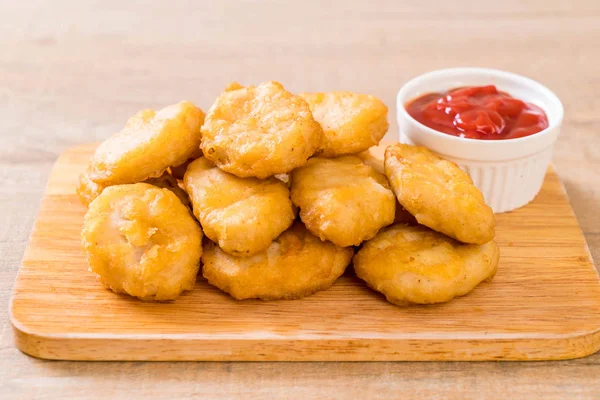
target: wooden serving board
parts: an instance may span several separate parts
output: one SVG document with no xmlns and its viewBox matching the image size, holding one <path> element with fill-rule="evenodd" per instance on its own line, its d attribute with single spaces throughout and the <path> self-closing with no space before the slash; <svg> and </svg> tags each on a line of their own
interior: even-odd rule
<svg viewBox="0 0 600 400">
<path fill-rule="evenodd" d="M 492 283 L 481 285 L 471 294 L 442 305 L 400 308 L 386 302 L 382 296 L 370 290 L 349 270 L 332 288 L 300 300 L 267 302 L 251 300 L 239 302 L 199 279 L 195 289 L 171 303 L 148 303 L 110 292 L 102 287 L 88 269 L 80 244 L 80 231 L 85 210 L 74 192 L 78 174 L 83 171 L 95 145 L 86 145 L 67 150 L 55 164 L 15 285 L 10 313 L 17 347 L 25 353 L 42 358 L 78 360 L 321 360 L 329 361 L 388 360 L 522 360 L 563 359 L 586 356 L 600 349 L 600 281 L 566 194 L 555 172 L 549 169 L 542 191 L 532 204 L 514 212 L 498 215 L 497 241 L 501 249 L 501 259 L 497 275 Z"/>
</svg>

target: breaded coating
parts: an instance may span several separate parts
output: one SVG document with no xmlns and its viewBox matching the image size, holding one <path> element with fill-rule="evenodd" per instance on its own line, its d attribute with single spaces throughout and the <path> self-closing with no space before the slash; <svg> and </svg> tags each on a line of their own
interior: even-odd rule
<svg viewBox="0 0 600 400">
<path fill-rule="evenodd" d="M 359 245 L 363 241 L 372 238 L 382 227 L 392 224 L 395 217 L 396 199 L 385 176 L 369 166 L 363 164 L 359 158 L 354 156 L 345 156 L 333 159 L 315 157 L 310 159 L 306 165 L 293 171 L 291 175 L 291 198 L 293 203 L 300 208 L 300 217 L 310 232 L 324 240 L 328 240 L 342 247 Z"/>
<path fill-rule="evenodd" d="M 275 177 L 263 180 L 256 178 L 240 178 L 221 170 L 203 156 L 189 165 L 184 176 L 184 186 L 192 201 L 194 214 L 200 222 L 206 236 L 216 243 L 227 253 L 237 256 L 249 256 L 264 250 L 285 230 L 290 226 L 295 218 L 294 210 L 289 197 L 289 191 L 286 185 Z"/>
<path fill-rule="evenodd" d="M 499 248 L 492 240 L 484 245 L 465 244 L 422 226 L 409 226 L 397 224 L 383 230 L 374 238 L 364 244 L 354 257 L 353 262 L 356 275 L 367 283 L 373 289 L 385 295 L 388 301 L 397 305 L 405 305 L 410 303 L 425 304 L 445 302 L 471 292 L 480 282 L 491 280 L 496 272 L 499 259 Z"/>
<path fill-rule="evenodd" d="M 259 85 L 244 87 L 238 84 L 232 84 L 218 98 L 208 113 L 202 129 L 202 149 L 205 157 L 212 161 L 221 169 L 240 177 L 253 177 L 264 178 L 278 174 L 284 174 L 295 168 L 305 164 L 307 159 L 315 152 L 322 139 L 322 129 L 314 119 L 306 102 L 301 98 L 286 91 L 280 83 L 271 81 Z"/>
<path fill-rule="evenodd" d="M 125 293 L 141 299 L 162 301 L 175 299 L 183 290 L 191 290 L 194 286 L 202 253 L 202 232 L 194 218 L 173 192 L 144 183 L 117 185 L 108 187 L 91 203 L 85 216 L 82 234 L 82 243 L 91 271 L 96 274 L 101 282 L 116 293 Z"/>
<path fill-rule="evenodd" d="M 379 143 L 388 130 L 389 124 L 387 119 L 388 108 L 382 101 L 371 95 L 360 94 L 348 92 L 329 92 L 325 93 L 301 93 L 300 96 L 304 98 L 309 105 L 314 117 L 324 130 L 324 140 L 315 155 L 324 157 L 333 157 L 361 152 Z"/>
<path fill-rule="evenodd" d="M 341 248 L 329 242 L 324 242 L 311 235 L 300 222 L 296 222 L 292 227 L 283 233 L 265 250 L 251 257 L 237 257 L 227 254 L 211 241 L 205 244 L 203 258 L 203 275 L 211 285 L 215 286 L 239 300 L 253 298 L 265 300 L 290 299 L 297 299 L 328 288 L 341 276 L 352 258 L 353 248 Z"/>
<path fill-rule="evenodd" d="M 423 147 L 395 143 L 387 148 L 385 154 L 385 172 L 400 204 L 422 224 L 465 243 L 483 244 L 492 240 L 495 235 L 495 219 L 492 209 L 486 204 L 483 196 L 473 183 L 469 175 L 452 162 L 445 160 Z"/>
<path fill-rule="evenodd" d="M 89 171 L 86 171 L 79 176 L 79 181 L 76 190 L 83 205 L 87 206 L 97 197 L 98 197 L 107 186 L 96 183 L 89 178 Z M 187 194 L 184 190 L 180 188 L 176 180 L 166 172 L 159 177 L 146 179 L 144 182 L 162 188 L 170 189 L 181 201 L 186 207 L 191 207 L 191 205 Z"/>
<path fill-rule="evenodd" d="M 190 102 L 184 101 L 165 108 L 157 112 L 150 110 L 142 110 L 128 120 L 124 129 L 106 140 L 99 146 L 90 161 L 90 167 L 89 176 L 92 181 L 107 186 L 120 184 L 141 182 L 149 178 L 161 176 L 168 167 L 180 165 L 190 158 L 197 150 L 200 144 L 201 138 L 200 128 L 204 120 L 204 113 Z"/>
</svg>

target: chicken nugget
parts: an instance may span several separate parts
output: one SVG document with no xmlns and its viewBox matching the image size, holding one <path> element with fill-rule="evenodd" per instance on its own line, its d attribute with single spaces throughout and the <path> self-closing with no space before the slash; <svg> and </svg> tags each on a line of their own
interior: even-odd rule
<svg viewBox="0 0 600 400">
<path fill-rule="evenodd" d="M 289 197 L 289 190 L 283 182 L 275 178 L 263 180 L 256 178 L 240 178 L 221 170 L 203 156 L 189 165 L 184 176 L 184 186 L 192 201 L 194 214 L 200 222 L 206 236 L 216 243 L 227 253 L 237 256 L 248 256 L 266 249 L 274 239 L 290 226 L 295 218 L 294 210 Z"/>
<path fill-rule="evenodd" d="M 95 182 L 90 179 L 89 170 L 79 176 L 79 182 L 76 191 L 79 196 L 80 200 L 83 205 L 87 206 L 97 197 L 98 197 L 107 186 Z M 181 201 L 185 206 L 190 207 L 191 205 L 187 194 L 184 190 L 180 188 L 176 180 L 166 172 L 159 177 L 146 179 L 144 182 L 162 188 L 170 189 Z"/>
<path fill-rule="evenodd" d="M 291 175 L 291 198 L 293 203 L 300 208 L 300 217 L 310 232 L 324 240 L 328 240 L 342 247 L 359 245 L 363 241 L 372 238 L 380 228 L 392 224 L 395 217 L 396 199 L 385 176 L 369 166 L 363 164 L 359 158 L 354 156 L 345 156 L 333 159 L 315 157 L 310 159 L 306 165 L 293 171 Z"/>
<path fill-rule="evenodd" d="M 91 203 L 85 216 L 82 234 L 82 243 L 91 271 L 95 273 L 101 282 L 116 293 L 125 293 L 144 300 L 174 300 L 182 291 L 192 289 L 198 272 L 200 258 L 202 254 L 202 232 L 194 218 L 173 192 L 144 183 L 117 185 L 108 187 Z"/>
<path fill-rule="evenodd" d="M 238 84 L 231 85 L 218 98 L 208 113 L 202 129 L 202 149 L 205 157 L 212 161 L 221 169 L 240 177 L 253 177 L 264 178 L 278 174 L 284 174 L 299 166 L 304 165 L 320 144 L 322 137 L 322 129 L 314 119 L 306 102 L 301 98 L 286 91 L 280 83 L 272 81 L 256 86 L 243 87 Z"/>
<path fill-rule="evenodd" d="M 361 152 L 379 143 L 388 130 L 389 124 L 387 118 L 388 108 L 382 101 L 373 96 L 348 92 L 330 92 L 326 93 L 301 93 L 300 96 L 304 98 L 309 105 L 314 117 L 324 130 L 324 138 L 315 155 L 324 157 L 333 157 Z"/>
<path fill-rule="evenodd" d="M 96 183 L 108 186 L 117 184 L 134 183 L 140 182 L 152 177 L 159 177 L 168 167 L 180 165 L 190 158 L 199 147 L 201 138 L 200 128 L 204 120 L 204 113 L 190 102 L 184 101 L 165 108 L 157 112 L 150 110 L 142 110 L 128 120 L 124 129 L 106 140 L 99 146 L 90 161 L 89 178 Z"/>
<path fill-rule="evenodd" d="M 495 237 L 495 219 L 492 209 L 486 204 L 483 196 L 473 183 L 469 175 L 452 162 L 445 160 L 423 147 L 395 143 L 387 148 L 385 154 L 385 172 L 400 204 L 415 217 L 419 223 L 466 243 L 485 244 Z"/>
<path fill-rule="evenodd" d="M 203 258 L 203 275 L 211 285 L 215 286 L 239 300 L 253 298 L 265 300 L 290 299 L 297 299 L 328 288 L 341 276 L 352 258 L 353 248 L 341 248 L 329 242 L 324 242 L 310 234 L 300 222 L 296 222 L 292 227 L 283 233 L 265 250 L 251 257 L 237 257 L 227 254 L 211 241 L 205 244 Z"/>
<path fill-rule="evenodd" d="M 481 282 L 491 280 L 496 272 L 499 259 L 499 250 L 497 245 L 492 241 L 482 245 L 465 244 L 422 226 L 408 226 L 397 224 L 383 230 L 376 236 L 362 246 L 353 259 L 354 269 L 358 277 L 362 279 L 373 289 L 384 294 L 389 302 L 398 305 L 405 305 L 410 303 L 427 304 L 446 302 L 458 296 L 462 296 L 470 292 Z"/>
</svg>

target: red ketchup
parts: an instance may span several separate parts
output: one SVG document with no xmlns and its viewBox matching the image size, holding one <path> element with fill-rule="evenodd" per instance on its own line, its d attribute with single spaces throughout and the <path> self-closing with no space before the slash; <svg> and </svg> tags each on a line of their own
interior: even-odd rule
<svg viewBox="0 0 600 400">
<path fill-rule="evenodd" d="M 498 91 L 494 85 L 456 88 L 444 93 L 432 93 L 421 96 L 413 100 L 406 105 L 406 110 L 414 119 L 431 128 L 444 133 L 455 136 L 474 139 L 493 140 L 513 139 L 527 136 L 540 132 L 549 126 L 546 114 L 540 107 L 517 99 L 504 92 Z"/>
</svg>

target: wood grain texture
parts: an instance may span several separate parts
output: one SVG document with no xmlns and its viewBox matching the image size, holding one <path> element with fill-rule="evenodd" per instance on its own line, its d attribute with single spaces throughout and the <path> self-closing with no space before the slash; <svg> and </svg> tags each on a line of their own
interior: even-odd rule
<svg viewBox="0 0 600 400">
<path fill-rule="evenodd" d="M 391 398 L 472 399 L 518 398 L 537 399 L 600 399 L 600 353 L 585 358 L 558 362 L 430 362 L 328 363 L 56 362 L 27 357 L 16 348 L 8 316 L 12 288 L 53 162 L 69 146 L 104 139 L 119 128 L 128 116 L 145 107 L 158 107 L 187 98 L 207 109 L 228 80 L 251 84 L 276 77 L 293 90 L 349 90 L 377 94 L 390 108 L 390 139 L 397 138 L 394 105 L 396 91 L 403 82 L 426 71 L 451 66 L 479 66 L 500 68 L 530 76 L 554 90 L 564 103 L 566 112 L 562 133 L 552 157 L 594 258 L 600 260 L 600 112 L 599 81 L 600 3 L 596 0 L 507 0 L 502 2 L 461 0 L 318 1 L 288 2 L 232 0 L 226 2 L 190 1 L 148 2 L 48 0 L 0 1 L 0 255 L 0 386 L 2 397 L 14 399 L 149 398 L 329 398 L 387 399 Z"/>
<path fill-rule="evenodd" d="M 85 210 L 74 192 L 78 176 L 85 169 L 95 145 L 83 145 L 64 152 L 55 165 L 16 281 L 11 309 L 17 347 L 28 354 L 43 358 L 81 360 L 332 361 L 437 360 L 532 360 L 578 358 L 600 350 L 600 280 L 589 256 L 586 244 L 557 175 L 550 170 L 542 190 L 533 203 L 514 212 L 498 215 L 497 238 L 502 254 L 498 272 L 492 284 L 483 284 L 471 294 L 446 304 L 431 306 L 397 307 L 388 303 L 349 272 L 327 290 L 300 300 L 265 302 L 256 300 L 238 302 L 199 279 L 195 289 L 171 303 L 151 303 L 113 294 L 100 285 L 90 273 L 80 243 L 80 231 Z M 384 145 L 373 154 L 381 155 Z"/>
</svg>

